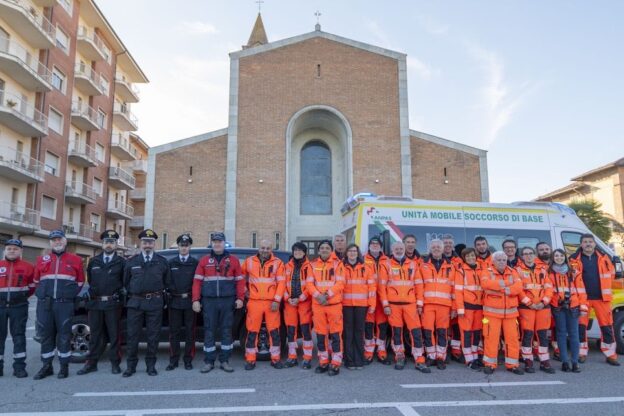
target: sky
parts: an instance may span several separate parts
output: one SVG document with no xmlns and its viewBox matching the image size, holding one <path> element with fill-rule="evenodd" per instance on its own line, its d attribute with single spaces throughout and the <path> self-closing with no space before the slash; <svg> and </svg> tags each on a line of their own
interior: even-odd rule
<svg viewBox="0 0 624 416">
<path fill-rule="evenodd" d="M 570 178 L 624 156 L 624 46 L 624 1 L 536 0 L 514 1 L 485 0 L 423 1 L 265 0 L 260 7 L 269 42 L 313 31 L 318 10 L 323 31 L 407 54 L 409 111 L 410 128 L 487 150 L 491 202 L 530 200 L 569 183 Z M 151 82 L 140 86 L 141 102 L 132 108 L 139 119 L 139 133 L 150 147 L 227 127 L 229 82 L 229 54 L 247 43 L 259 6 L 254 0 L 101 0 L 97 3 Z"/>
</svg>

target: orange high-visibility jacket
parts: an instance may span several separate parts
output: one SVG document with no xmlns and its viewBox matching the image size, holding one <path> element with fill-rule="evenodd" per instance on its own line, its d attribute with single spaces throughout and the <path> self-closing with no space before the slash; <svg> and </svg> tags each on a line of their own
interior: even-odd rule
<svg viewBox="0 0 624 416">
<path fill-rule="evenodd" d="M 285 287 L 284 266 L 280 259 L 271 254 L 269 259 L 262 263 L 258 255 L 250 256 L 243 262 L 242 269 L 242 274 L 247 281 L 249 293 L 249 298 L 253 300 L 272 300 L 278 302 L 282 299 Z"/>
<path fill-rule="evenodd" d="M 481 285 L 484 291 L 483 304 L 483 310 L 484 316 L 489 316 L 501 318 L 511 318 L 519 316 L 518 307 L 519 302 L 518 298 L 521 294 L 523 289 L 521 280 L 517 272 L 508 265 L 502 273 L 492 266 L 482 270 L 480 275 L 481 281 Z"/>
<path fill-rule="evenodd" d="M 523 283 L 523 294 L 521 294 L 520 299 L 521 303 L 526 306 L 542 302 L 545 305 L 549 305 L 553 295 L 553 289 L 552 282 L 548 275 L 548 268 L 543 263 L 537 264 L 536 262 L 532 269 L 523 262 L 519 262 L 515 269 L 518 273 Z"/>
<path fill-rule="evenodd" d="M 460 269 L 464 263 L 462 259 L 457 253 L 453 251 L 453 253 L 449 256 L 448 257 L 443 254 L 443 256 L 446 260 L 448 258 L 456 269 Z"/>
<path fill-rule="evenodd" d="M 456 268 L 450 259 L 442 258 L 441 268 L 437 271 L 431 256 L 425 256 L 422 261 L 419 270 L 420 277 L 423 282 L 424 288 L 424 304 L 434 304 L 448 306 L 452 306 L 453 289 L 455 282 L 455 278 Z"/>
<path fill-rule="evenodd" d="M 318 304 L 317 297 L 325 293 L 328 297 L 328 301 L 327 305 L 331 305 L 338 304 L 342 302 L 343 293 L 345 281 L 344 276 L 344 270 L 341 262 L 334 254 L 324 261 L 319 257 L 311 262 L 312 273 L 306 278 L 306 283 L 308 294 L 311 294 L 316 304 Z"/>
<path fill-rule="evenodd" d="M 382 253 L 380 253 L 379 257 L 376 259 L 368 253 L 364 257 L 364 261 L 366 265 L 370 267 L 373 274 L 373 277 L 376 283 L 382 279 L 387 279 L 387 263 L 388 257 Z"/>
<path fill-rule="evenodd" d="M 310 296 L 309 295 L 307 289 L 307 277 L 311 275 L 312 271 L 311 264 L 307 258 L 306 258 L 300 268 L 300 273 L 299 277 L 301 286 L 301 295 L 299 296 L 299 300 L 302 301 L 308 300 Z M 283 298 L 284 300 L 288 300 L 291 296 L 291 292 L 293 275 L 295 268 L 295 260 L 291 258 L 289 262 L 285 265 L 284 269 L 285 279 L 285 288 Z"/>
<path fill-rule="evenodd" d="M 602 300 L 606 302 L 612 301 L 613 297 L 612 288 L 613 280 L 615 277 L 615 268 L 609 256 L 595 249 L 595 254 L 598 258 L 598 268 Z M 579 248 L 576 253 L 570 256 L 569 261 L 571 266 L 578 270 L 582 277 L 583 267 L 581 257 L 582 250 Z"/>
<path fill-rule="evenodd" d="M 477 263 L 480 267 L 481 269 L 485 269 L 488 267 L 493 267 L 492 260 L 492 256 L 490 252 L 488 250 L 486 258 L 483 258 L 477 254 Z"/>
<path fill-rule="evenodd" d="M 373 267 L 368 265 L 363 261 L 358 261 L 355 265 L 351 265 L 347 260 L 343 260 L 343 265 L 345 284 L 343 294 L 343 306 L 372 307 L 376 307 L 376 293 L 377 283 L 374 277 Z"/>
<path fill-rule="evenodd" d="M 400 262 L 392 256 L 386 260 L 386 267 L 388 271 L 387 279 L 380 279 L 378 283 L 378 294 L 384 307 L 392 303 L 415 303 L 421 307 L 423 304 L 423 287 L 422 280 L 420 279 L 416 262 L 406 257 Z"/>
<path fill-rule="evenodd" d="M 454 305 L 453 309 L 457 310 L 457 313 L 464 314 L 466 309 L 471 309 L 475 310 L 482 309 L 483 290 L 481 286 L 481 281 L 480 277 L 481 269 L 477 264 L 475 269 L 464 263 L 461 268 L 455 273 L 454 301 Z"/>
<path fill-rule="evenodd" d="M 553 297 L 550 303 L 554 308 L 559 307 L 561 303 L 565 298 L 566 290 L 570 295 L 570 308 L 574 308 L 578 307 L 584 311 L 588 311 L 588 302 L 585 288 L 581 273 L 573 267 L 570 267 L 570 272 L 566 274 L 550 271 L 549 276 L 554 285 Z"/>
</svg>

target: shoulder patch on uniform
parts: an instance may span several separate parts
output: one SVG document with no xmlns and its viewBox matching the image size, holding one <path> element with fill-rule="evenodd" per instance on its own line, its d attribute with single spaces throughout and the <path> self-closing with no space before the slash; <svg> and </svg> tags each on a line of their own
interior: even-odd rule
<svg viewBox="0 0 624 416">
<path fill-rule="evenodd" d="M 212 257 L 209 258 L 209 263 L 212 264 L 215 262 L 214 258 Z"/>
<path fill-rule="evenodd" d="M 45 261 L 49 261 L 51 257 L 49 256 L 51 255 L 46 255 L 41 258 Z"/>
<path fill-rule="evenodd" d="M 0 267 L 0 273 L 5 273 L 7 269 L 5 268 L 7 267 Z"/>
</svg>

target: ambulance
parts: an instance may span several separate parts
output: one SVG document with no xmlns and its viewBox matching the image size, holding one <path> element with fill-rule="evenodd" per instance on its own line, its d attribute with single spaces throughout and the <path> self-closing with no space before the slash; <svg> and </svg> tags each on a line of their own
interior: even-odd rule
<svg viewBox="0 0 624 416">
<path fill-rule="evenodd" d="M 370 237 L 380 236 L 384 244 L 384 251 L 388 252 L 391 244 L 411 233 L 417 237 L 417 249 L 422 254 L 426 253 L 429 242 L 448 234 L 453 236 L 455 243 L 472 247 L 476 236 L 486 237 L 492 251 L 502 250 L 502 241 L 512 237 L 517 243 L 518 249 L 526 246 L 535 247 L 538 242 L 546 242 L 553 248 L 563 248 L 570 255 L 580 247 L 580 235 L 591 232 L 572 209 L 563 204 L 540 202 L 516 202 L 509 204 L 475 202 L 433 201 L 401 197 L 379 196 L 369 193 L 361 193 L 349 198 L 341 207 L 342 217 L 341 228 L 349 243 L 356 243 L 365 251 Z M 619 353 L 624 354 L 624 284 L 621 261 L 607 245 L 596 236 L 597 247 L 612 257 L 616 270 L 613 305 L 614 325 Z M 593 338 L 600 338 L 599 326 L 592 320 L 588 334 Z"/>
</svg>

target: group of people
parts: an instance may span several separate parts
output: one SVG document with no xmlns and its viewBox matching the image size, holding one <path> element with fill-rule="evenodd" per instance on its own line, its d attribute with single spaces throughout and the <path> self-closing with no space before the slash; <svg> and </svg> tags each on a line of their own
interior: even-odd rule
<svg viewBox="0 0 624 416">
<path fill-rule="evenodd" d="M 273 254 L 271 242 L 262 240 L 257 253 L 241 261 L 226 249 L 224 233 L 212 233 L 210 253 L 198 260 L 189 253 L 194 240 L 187 233 L 177 237 L 178 255 L 168 260 L 154 251 L 157 234 L 150 228 L 139 233 L 141 252 L 127 260 L 116 253 L 119 236 L 113 229 L 102 232 L 102 253 L 90 259 L 85 275 L 81 258 L 66 251 L 67 241 L 62 230 L 50 232 L 50 254 L 39 257 L 34 266 L 21 259 L 22 241 L 15 239 L 5 242 L 5 259 L 0 261 L 0 376 L 3 372 L 4 347 L 8 328 L 13 339 L 13 376 L 27 378 L 25 329 L 28 316 L 28 297 L 34 293 L 37 299 L 36 320 L 43 365 L 34 377 L 39 380 L 54 374 L 52 359 L 58 354 L 60 365 L 57 378 L 68 378 L 72 319 L 77 299 L 86 303 L 91 334 L 87 362 L 76 374 L 94 373 L 108 342 L 112 374 L 121 373 L 120 323 L 123 308 L 127 308 L 127 366 L 122 376 L 131 377 L 137 370 L 139 337 L 145 324 L 147 347 L 145 359 L 148 376 L 158 375 L 155 366 L 163 313 L 168 313 L 170 332 L 170 357 L 167 372 L 178 368 L 181 355 L 185 369 L 190 370 L 195 353 L 195 320 L 201 312 L 204 324 L 204 374 L 212 371 L 218 358 L 220 370 L 234 372 L 229 362 L 233 346 L 232 328 L 235 309 L 246 307 L 245 371 L 255 369 L 261 326 L 265 322 L 270 346 L 271 366 L 277 369 L 299 366 L 298 339 L 302 338 L 302 368 L 311 370 L 315 332 L 318 363 L 315 373 L 339 374 L 341 366 L 358 371 L 375 359 L 402 371 L 410 354 L 418 371 L 430 374 L 432 365 L 443 371 L 448 363 L 447 354 L 474 370 L 492 374 L 498 365 L 499 349 L 504 349 L 505 368 L 514 373 L 534 372 L 535 356 L 542 371 L 554 374 L 549 347 L 552 343 L 564 371 L 578 372 L 588 353 L 587 329 L 590 310 L 594 310 L 602 334 L 601 345 L 607 363 L 619 367 L 611 308 L 614 267 L 609 256 L 598 250 L 592 234 L 582 234 L 579 250 L 568 258 L 562 249 L 551 250 L 547 242 L 519 249 L 513 239 L 503 241 L 503 251 L 491 252 L 486 237 L 476 237 L 473 247 L 457 247 L 449 234 L 429 242 L 427 256 L 419 255 L 416 237 L 410 234 L 392 244 L 387 256 L 378 237 L 371 238 L 364 254 L 356 244 L 347 244 L 344 235 L 319 242 L 317 259 L 307 259 L 308 247 L 300 242 L 294 243 L 289 261 L 285 263 Z M 286 328 L 288 354 L 282 362 L 280 332 L 282 320 Z M 393 354 L 393 361 L 386 348 L 388 334 Z"/>
</svg>

